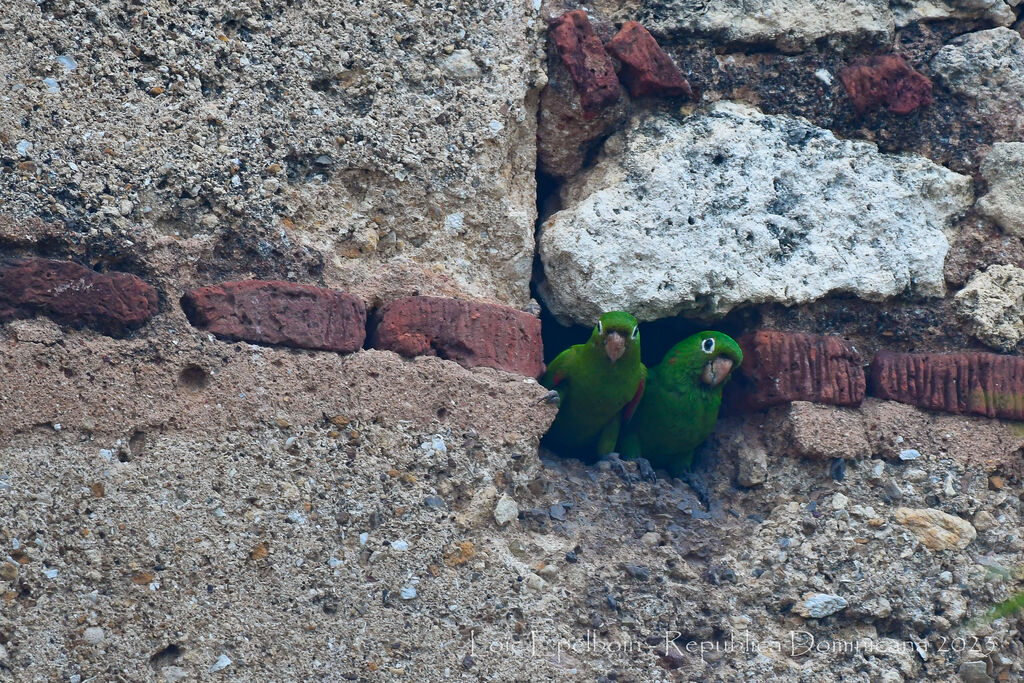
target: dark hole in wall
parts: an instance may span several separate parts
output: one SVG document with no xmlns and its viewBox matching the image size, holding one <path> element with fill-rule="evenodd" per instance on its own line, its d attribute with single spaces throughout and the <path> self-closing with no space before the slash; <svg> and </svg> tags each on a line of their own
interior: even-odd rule
<svg viewBox="0 0 1024 683">
<path fill-rule="evenodd" d="M 680 317 L 665 318 L 653 321 L 640 323 L 641 355 L 644 365 L 651 366 L 658 364 L 671 347 L 688 336 L 704 330 L 717 330 L 736 338 L 744 332 L 757 326 L 760 317 L 756 310 L 745 309 L 732 312 L 721 320 L 714 322 L 699 321 Z M 545 363 L 549 363 L 562 351 L 572 345 L 587 342 L 592 332 L 593 326 L 572 325 L 564 326 L 552 315 L 540 297 L 541 316 Z"/>
<path fill-rule="evenodd" d="M 133 456 L 141 456 L 146 447 L 146 432 L 137 429 L 132 435 L 129 440 L 129 448 Z"/>
<path fill-rule="evenodd" d="M 675 317 L 640 323 L 641 353 L 642 362 L 649 367 L 657 365 L 672 346 L 691 335 L 704 330 L 716 330 L 737 338 L 744 332 L 758 326 L 761 317 L 755 309 L 743 309 L 731 313 L 720 321 L 708 322 Z M 541 304 L 541 321 L 545 363 L 549 363 L 560 353 L 572 345 L 586 343 L 594 327 L 579 325 L 561 325 L 534 290 L 538 300 Z M 541 444 L 547 448 L 553 450 L 561 457 L 580 459 L 584 462 L 593 462 L 593 453 L 565 452 L 553 449 L 550 441 L 542 439 Z M 728 402 L 723 401 L 720 417 L 729 415 Z M 736 388 L 726 385 L 726 391 Z"/>
<path fill-rule="evenodd" d="M 550 216 L 562 208 L 559 194 L 561 182 L 558 178 L 548 175 L 538 170 L 536 174 L 537 198 L 537 236 L 539 237 L 540 225 Z"/>
<path fill-rule="evenodd" d="M 195 391 L 204 389 L 208 386 L 210 378 L 209 373 L 203 368 L 196 365 L 189 365 L 182 369 L 179 375 L 179 385 L 187 389 Z"/>
<path fill-rule="evenodd" d="M 149 660 L 151 666 L 157 669 L 173 664 L 181 655 L 182 651 L 180 647 L 172 643 L 163 648 L 152 655 Z"/>
</svg>

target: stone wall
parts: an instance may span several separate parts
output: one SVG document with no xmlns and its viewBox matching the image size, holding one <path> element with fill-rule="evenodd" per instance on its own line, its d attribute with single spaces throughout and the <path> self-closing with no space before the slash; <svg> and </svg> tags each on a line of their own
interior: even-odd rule
<svg viewBox="0 0 1024 683">
<path fill-rule="evenodd" d="M 1024 392 L 1024 250 L 1018 216 L 1024 53 L 1020 2 L 598 0 L 582 9 L 566 3 L 281 1 L 113 2 L 13 2 L 0 11 L 0 680 L 30 680 L 589 679 L 606 680 L 1015 680 L 1024 674 L 1020 613 L 993 619 L 988 609 L 1020 590 Z M 737 337 L 746 359 L 727 391 L 726 410 L 688 482 L 563 458 L 538 445 L 556 412 L 536 380 L 556 338 L 580 341 L 597 314 L 612 307 L 637 313 L 650 349 L 709 326 Z"/>
</svg>

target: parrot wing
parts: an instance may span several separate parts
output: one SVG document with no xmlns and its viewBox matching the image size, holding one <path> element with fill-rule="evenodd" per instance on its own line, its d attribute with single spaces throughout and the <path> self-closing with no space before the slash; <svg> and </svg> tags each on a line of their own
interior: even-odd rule
<svg viewBox="0 0 1024 683">
<path fill-rule="evenodd" d="M 644 394 L 646 384 L 647 370 L 642 363 L 640 367 L 641 371 L 640 379 L 635 396 L 622 408 L 622 417 L 624 422 L 628 422 L 632 417 Z"/>
<path fill-rule="evenodd" d="M 540 383 L 544 386 L 550 389 L 556 388 L 565 381 L 577 355 L 577 346 L 572 346 L 562 352 L 548 365 Z"/>
</svg>

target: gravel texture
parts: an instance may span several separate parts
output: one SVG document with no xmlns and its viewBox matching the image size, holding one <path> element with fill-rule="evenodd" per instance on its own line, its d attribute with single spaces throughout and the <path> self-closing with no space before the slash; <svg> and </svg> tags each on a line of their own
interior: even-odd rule
<svg viewBox="0 0 1024 683">
<path fill-rule="evenodd" d="M 408 264 L 421 266 L 427 287 L 448 275 L 465 294 L 521 305 L 527 301 L 533 246 L 536 88 L 544 83 L 537 52 L 540 25 L 531 6 L 510 0 L 446 3 L 443 8 L 375 0 L 349 7 L 327 0 L 297 3 L 270 0 L 214 1 L 187 7 L 166 0 L 141 7 L 126 0 L 51 4 L 16 0 L 0 9 L 0 195 L 8 212 L 64 221 L 82 242 L 111 235 L 137 242 L 137 234 L 169 236 L 183 242 L 253 240 L 266 252 L 302 246 L 322 255 L 327 284 L 345 289 L 380 270 L 409 281 Z"/>
<path fill-rule="evenodd" d="M 916 444 L 923 456 L 912 463 L 875 459 L 880 452 L 852 461 L 839 481 L 828 462 L 794 456 L 789 448 L 769 448 L 765 481 L 749 488 L 735 483 L 736 469 L 761 433 L 782 429 L 774 414 L 722 422 L 708 450 L 709 509 L 679 480 L 642 481 L 629 463 L 630 484 L 611 469 L 537 458 L 536 435 L 508 443 L 482 438 L 463 424 L 435 424 L 428 430 L 387 420 L 334 425 L 310 423 L 225 430 L 215 436 L 179 431 L 153 434 L 144 451 L 124 461 L 114 439 L 76 429 L 27 432 L 2 447 L 1 542 L 9 561 L 0 580 L 1 672 L 17 680 L 87 677 L 136 680 L 202 679 L 219 670 L 231 680 L 393 677 L 529 679 L 579 677 L 627 680 L 950 680 L 961 664 L 979 661 L 1012 680 L 1023 673 L 1019 617 L 961 628 L 1014 588 L 1013 570 L 1024 560 L 1019 496 L 954 455 L 976 421 L 958 418 L 955 438 L 930 445 L 906 430 L 903 444 Z M 932 539 L 953 539 L 946 550 L 930 549 Z M 826 420 L 818 426 L 835 431 L 846 426 Z"/>
</svg>

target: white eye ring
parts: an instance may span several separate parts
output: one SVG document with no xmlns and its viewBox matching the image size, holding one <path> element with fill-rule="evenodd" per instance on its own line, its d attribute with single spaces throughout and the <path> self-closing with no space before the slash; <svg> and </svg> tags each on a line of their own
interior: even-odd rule
<svg viewBox="0 0 1024 683">
<path fill-rule="evenodd" d="M 598 334 L 603 334 L 603 325 L 601 321 L 599 320 L 597 324 L 597 330 Z"/>
<path fill-rule="evenodd" d="M 702 350 L 707 354 L 713 353 L 715 346 L 715 340 L 712 338 L 706 338 L 702 341 L 701 346 Z"/>
<path fill-rule="evenodd" d="M 639 335 L 639 331 L 638 326 L 634 326 L 631 336 L 631 339 L 634 340 L 638 339 Z"/>
</svg>

